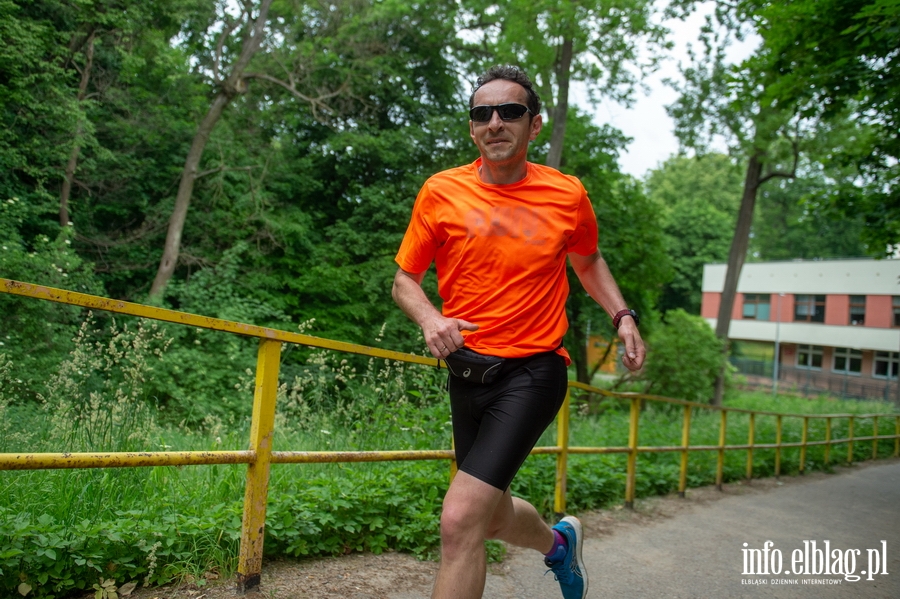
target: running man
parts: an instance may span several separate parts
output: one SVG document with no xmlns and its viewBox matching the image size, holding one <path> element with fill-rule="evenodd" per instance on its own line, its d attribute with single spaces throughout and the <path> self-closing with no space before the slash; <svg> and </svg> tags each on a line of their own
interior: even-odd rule
<svg viewBox="0 0 900 599">
<path fill-rule="evenodd" d="M 415 202 L 411 220 L 395 261 L 400 265 L 393 282 L 393 298 L 410 319 L 420 326 L 431 355 L 447 361 L 454 373 L 449 382 L 454 443 L 459 470 L 444 499 L 441 518 L 441 561 L 433 590 L 432 599 L 474 599 L 482 596 L 486 574 L 485 539 L 497 539 L 540 551 L 559 582 L 565 599 L 584 599 L 589 583 L 581 556 L 583 537 L 579 520 L 567 516 L 551 529 L 531 504 L 510 494 L 510 482 L 561 406 L 566 393 L 568 355 L 561 342 L 568 326 L 564 307 L 569 289 L 566 277 L 567 255 L 585 290 L 610 314 L 625 349 L 623 364 L 632 371 L 641 368 L 646 353 L 637 327 L 637 314 L 627 306 L 597 246 L 598 230 L 592 207 L 579 179 L 527 161 L 528 145 L 542 130 L 541 102 L 524 72 L 513 66 L 495 66 L 479 79 L 470 98 L 470 135 L 481 155 L 475 162 L 436 174 L 426 181 Z M 424 293 L 420 284 L 432 261 L 436 266 L 443 312 L 437 310 Z"/>
</svg>

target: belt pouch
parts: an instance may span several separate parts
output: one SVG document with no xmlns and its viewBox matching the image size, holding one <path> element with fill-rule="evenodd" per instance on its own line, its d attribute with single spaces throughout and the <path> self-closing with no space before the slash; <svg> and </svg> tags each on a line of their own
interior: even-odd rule
<svg viewBox="0 0 900 599">
<path fill-rule="evenodd" d="M 445 361 L 452 375 L 467 381 L 483 384 L 488 384 L 494 381 L 499 374 L 502 366 L 506 360 L 505 358 L 480 354 L 465 347 L 461 347 L 448 355 Z"/>
</svg>

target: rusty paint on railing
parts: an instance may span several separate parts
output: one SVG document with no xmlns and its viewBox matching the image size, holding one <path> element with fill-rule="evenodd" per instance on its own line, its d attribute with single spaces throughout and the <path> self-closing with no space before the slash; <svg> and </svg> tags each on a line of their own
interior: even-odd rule
<svg viewBox="0 0 900 599">
<path fill-rule="evenodd" d="M 0 454 L 0 471 L 5 470 L 70 469 L 79 468 L 109 468 L 233 464 L 250 464 L 254 458 L 254 451 L 178 451 L 176 452 L 108 452 L 86 453 L 30 453 L 14 454 L 6 453 Z"/>
</svg>

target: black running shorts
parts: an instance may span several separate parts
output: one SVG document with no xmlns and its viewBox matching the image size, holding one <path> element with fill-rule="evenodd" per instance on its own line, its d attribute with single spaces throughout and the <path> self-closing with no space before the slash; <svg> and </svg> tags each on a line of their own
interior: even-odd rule
<svg viewBox="0 0 900 599">
<path fill-rule="evenodd" d="M 567 371 L 564 358 L 553 351 L 523 358 L 507 359 L 496 382 L 486 385 L 469 382 L 451 375 L 449 382 L 453 431 L 457 463 L 460 470 L 501 490 L 505 491 L 543 432 L 553 420 L 565 398 L 567 386 Z"/>
</svg>

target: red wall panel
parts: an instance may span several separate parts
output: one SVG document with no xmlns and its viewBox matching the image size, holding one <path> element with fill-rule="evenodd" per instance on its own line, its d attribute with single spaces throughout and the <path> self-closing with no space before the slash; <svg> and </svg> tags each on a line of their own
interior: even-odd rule
<svg viewBox="0 0 900 599">
<path fill-rule="evenodd" d="M 718 312 L 721 300 L 721 293 L 717 292 L 703 292 L 702 297 L 701 316 L 705 318 L 718 318 Z"/>
<path fill-rule="evenodd" d="M 849 325 L 849 295 L 833 294 L 826 295 L 825 316 L 825 325 Z"/>
<path fill-rule="evenodd" d="M 893 314 L 892 305 L 892 296 L 884 295 L 868 295 L 866 303 L 865 325 L 870 327 L 889 328 L 892 326 L 892 318 Z"/>
</svg>

